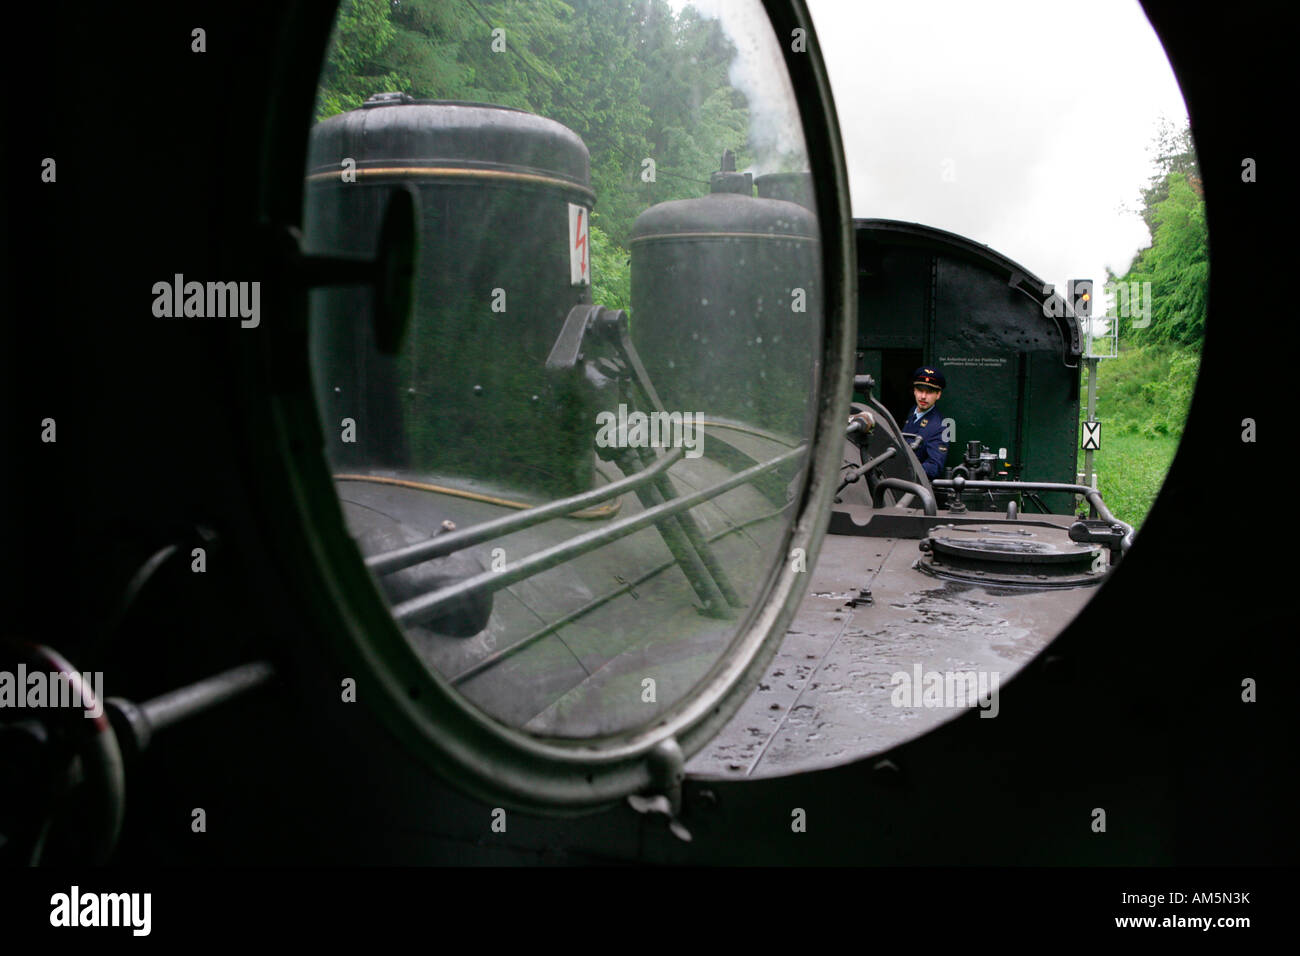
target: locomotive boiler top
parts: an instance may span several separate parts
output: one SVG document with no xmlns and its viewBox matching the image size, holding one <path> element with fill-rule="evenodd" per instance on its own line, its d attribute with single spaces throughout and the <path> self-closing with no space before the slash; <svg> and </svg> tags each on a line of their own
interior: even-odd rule
<svg viewBox="0 0 1300 956">
<path fill-rule="evenodd" d="M 309 179 L 338 174 L 342 160 L 354 159 L 358 172 L 396 171 L 471 170 L 509 175 L 505 181 L 523 182 L 534 176 L 538 183 L 567 184 L 591 202 L 589 151 L 577 133 L 557 121 L 517 109 L 490 104 L 453 101 L 418 101 L 406 95 L 382 94 L 370 97 L 362 108 L 326 118 L 313 129 L 308 171 Z"/>
<path fill-rule="evenodd" d="M 632 244 L 652 242 L 658 240 L 675 240 L 733 237 L 787 237 L 795 239 L 817 240 L 817 222 L 813 214 L 800 205 L 782 200 L 755 198 L 732 192 L 715 192 L 699 198 L 667 201 L 653 206 L 638 217 L 629 236 Z"/>
</svg>

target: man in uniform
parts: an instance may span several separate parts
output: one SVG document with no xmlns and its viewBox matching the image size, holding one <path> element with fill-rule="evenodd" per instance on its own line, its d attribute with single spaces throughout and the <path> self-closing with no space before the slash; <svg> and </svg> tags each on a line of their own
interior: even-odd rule
<svg viewBox="0 0 1300 956">
<path fill-rule="evenodd" d="M 944 420 L 933 411 L 947 382 L 944 376 L 937 368 L 922 366 L 913 372 L 913 389 L 915 405 L 905 421 L 900 423 L 904 437 L 915 440 L 914 451 L 923 469 L 931 480 L 938 478 L 944 466 L 948 448 L 942 436 Z"/>
</svg>

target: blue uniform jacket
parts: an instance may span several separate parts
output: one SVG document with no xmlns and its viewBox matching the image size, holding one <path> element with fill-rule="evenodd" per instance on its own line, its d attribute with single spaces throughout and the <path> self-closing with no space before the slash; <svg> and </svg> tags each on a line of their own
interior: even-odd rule
<svg viewBox="0 0 1300 956">
<path fill-rule="evenodd" d="M 918 409 L 914 406 L 901 427 L 904 435 L 920 435 L 920 441 L 915 449 L 915 454 L 927 475 L 931 479 L 938 478 L 944 466 L 948 449 L 942 438 L 943 426 L 943 419 L 936 411 L 934 406 L 917 421 L 912 420 Z"/>
</svg>

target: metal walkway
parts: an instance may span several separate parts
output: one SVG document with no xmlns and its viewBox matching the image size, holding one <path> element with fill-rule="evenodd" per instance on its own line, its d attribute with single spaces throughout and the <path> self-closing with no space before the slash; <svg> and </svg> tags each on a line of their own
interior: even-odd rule
<svg viewBox="0 0 1300 956">
<path fill-rule="evenodd" d="M 689 775 L 704 778 L 770 777 L 828 767 L 882 752 L 958 716 L 964 708 L 949 706 L 894 706 L 897 674 L 983 672 L 990 687 L 995 673 L 1001 687 L 1052 640 L 1094 593 L 1093 587 L 1032 592 L 991 589 L 937 580 L 911 568 L 920 554 L 914 539 L 827 535 L 808 592 L 760 686 L 721 733 L 686 764 Z M 862 588 L 870 591 L 870 603 L 858 600 Z"/>
</svg>

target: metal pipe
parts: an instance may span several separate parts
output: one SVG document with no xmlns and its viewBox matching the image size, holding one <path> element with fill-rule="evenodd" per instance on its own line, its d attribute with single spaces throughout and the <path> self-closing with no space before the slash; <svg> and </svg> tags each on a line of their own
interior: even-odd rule
<svg viewBox="0 0 1300 956">
<path fill-rule="evenodd" d="M 267 681 L 274 675 L 274 668 L 267 662 L 254 662 L 225 672 L 160 696 L 139 705 L 152 730 L 159 730 L 214 707 Z"/>
<path fill-rule="evenodd" d="M 586 604 L 547 624 L 518 641 L 499 650 L 482 659 L 448 680 L 452 686 L 457 686 L 498 664 L 541 639 L 589 613 L 674 566 L 675 561 L 669 560 L 645 572 L 639 576 L 590 601 Z M 754 524 L 774 518 L 795 504 L 792 500 L 782 507 L 729 527 L 710 536 L 707 540 L 711 544 L 729 535 L 737 533 Z"/>
<path fill-rule="evenodd" d="M 1104 503 L 1100 492 L 1085 485 L 1066 483 L 1010 481 L 965 481 L 966 488 L 1002 490 L 1014 490 L 1071 493 L 1085 497 L 1101 519 L 1124 528 L 1126 533 L 1122 543 L 1122 549 L 1127 551 L 1132 542 L 1134 531 L 1131 526 L 1114 517 Z M 937 487 L 952 487 L 953 481 L 946 479 L 938 479 L 932 483 Z"/>
<path fill-rule="evenodd" d="M 677 448 L 662 457 L 649 468 L 599 488 L 485 522 L 407 546 L 370 556 L 364 561 L 368 569 L 381 576 L 436 558 L 444 556 L 474 545 L 515 532 L 617 496 L 628 490 L 634 490 L 653 480 L 683 457 L 685 448 Z"/>
<path fill-rule="evenodd" d="M 857 470 L 861 473 L 868 472 L 896 455 L 898 450 L 896 447 L 891 446 L 879 455 L 860 466 Z"/>
<path fill-rule="evenodd" d="M 1131 547 L 1135 532 L 1131 526 L 1115 518 L 1106 507 L 1099 491 L 1091 490 L 1086 496 L 1090 503 L 1102 520 L 1121 526 L 1126 531 L 1121 543 L 1121 551 L 1125 552 Z"/>
<path fill-rule="evenodd" d="M 854 469 L 843 481 L 836 491 L 837 496 L 846 487 L 884 462 L 897 454 L 897 447 L 890 446 L 881 454 Z"/>
<path fill-rule="evenodd" d="M 685 534 L 688 542 L 701 561 L 729 606 L 739 608 L 743 605 L 725 570 L 711 550 L 694 518 L 689 511 L 683 511 L 676 516 L 676 520 Z M 658 504 L 677 498 L 677 494 L 668 475 L 660 472 L 650 490 L 657 488 L 659 492 L 659 500 L 653 503 Z M 638 449 L 628 449 L 634 452 L 644 463 L 644 455 Z"/>
<path fill-rule="evenodd" d="M 807 456 L 807 447 L 802 446 L 745 470 L 718 484 L 617 522 L 611 525 L 582 534 L 524 559 L 512 566 L 497 572 L 489 571 L 464 580 L 446 588 L 403 602 L 392 609 L 393 617 L 401 623 L 413 623 L 434 613 L 445 605 L 484 592 L 494 592 L 651 525 L 669 515 L 676 514 L 720 495 L 788 462 Z"/>
<path fill-rule="evenodd" d="M 665 517 L 654 524 L 677 564 L 693 588 L 709 616 L 725 618 L 730 616 L 729 606 L 733 604 L 724 594 L 680 521 L 682 514 Z M 636 493 L 645 509 L 650 510 L 663 505 L 666 499 L 653 483 L 637 489 Z M 638 473 L 642 468 L 641 458 L 636 448 L 625 448 L 619 459 L 620 467 L 628 474 Z"/>
<path fill-rule="evenodd" d="M 903 491 L 917 495 L 921 500 L 925 516 L 937 516 L 937 506 L 935 496 L 931 490 L 920 484 L 896 478 L 890 477 L 878 482 L 873 492 L 873 507 L 879 507 L 883 498 L 882 492 L 887 489 L 893 489 Z"/>
</svg>

